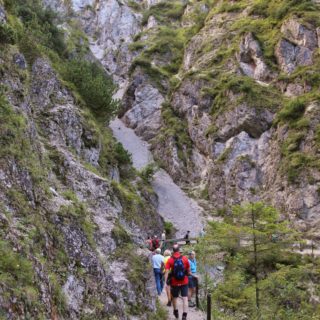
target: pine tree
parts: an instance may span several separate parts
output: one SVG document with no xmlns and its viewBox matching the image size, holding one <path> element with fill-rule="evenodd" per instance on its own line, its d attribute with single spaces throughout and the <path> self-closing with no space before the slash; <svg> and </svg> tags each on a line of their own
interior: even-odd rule
<svg viewBox="0 0 320 320">
<path fill-rule="evenodd" d="M 304 264 L 304 258 L 299 254 L 295 252 L 294 244 L 300 242 L 299 233 L 292 229 L 286 221 L 282 219 L 276 209 L 259 202 L 234 207 L 231 214 L 226 216 L 223 222 L 210 222 L 206 237 L 201 241 L 198 248 L 200 255 L 198 254 L 199 262 L 204 263 L 207 269 L 222 262 L 225 264 L 224 278 L 220 283 L 216 283 L 212 290 L 214 299 L 218 310 L 215 315 L 217 319 L 262 319 L 308 319 L 303 316 L 306 315 L 312 319 L 312 315 L 316 313 L 316 308 L 309 304 L 310 295 L 306 289 L 313 282 L 317 288 L 318 278 L 311 264 Z"/>
</svg>

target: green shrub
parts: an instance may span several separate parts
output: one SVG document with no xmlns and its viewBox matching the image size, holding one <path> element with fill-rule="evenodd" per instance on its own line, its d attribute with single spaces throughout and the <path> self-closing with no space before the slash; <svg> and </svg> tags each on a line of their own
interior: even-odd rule
<svg viewBox="0 0 320 320">
<path fill-rule="evenodd" d="M 149 164 L 144 168 L 141 170 L 140 175 L 143 180 L 148 183 L 151 181 L 157 169 L 157 165 L 156 167 L 155 163 L 150 163 L 152 164 Z"/>
<path fill-rule="evenodd" d="M 132 242 L 131 238 L 127 232 L 122 226 L 118 220 L 111 232 L 111 235 L 114 240 L 115 241 L 117 246 L 122 246 Z"/>
<path fill-rule="evenodd" d="M 299 150 L 301 142 L 302 142 L 305 137 L 306 133 L 307 132 L 301 131 L 297 132 L 293 131 L 295 132 L 290 132 L 282 147 L 282 153 L 287 156 L 288 155 L 293 152 L 295 152 Z"/>
<path fill-rule="evenodd" d="M 300 98 L 297 98 L 286 103 L 284 107 L 278 114 L 278 118 L 280 121 L 291 122 L 299 119 L 304 114 L 306 106 L 306 104 L 304 100 Z"/>
<path fill-rule="evenodd" d="M 291 13 L 303 13 L 308 11 L 312 11 L 317 12 L 317 5 L 310 0 L 282 0 L 274 2 L 267 0 L 255 0 L 254 4 L 249 12 L 254 15 L 258 15 L 264 17 L 271 17 L 275 19 L 280 20 L 286 16 Z"/>
<path fill-rule="evenodd" d="M 275 88 L 262 86 L 250 78 L 245 76 L 226 75 L 222 75 L 217 80 L 213 80 L 212 87 L 203 89 L 203 92 L 213 97 L 212 114 L 215 114 L 221 110 L 231 105 L 238 105 L 245 102 L 249 107 L 254 107 L 258 109 L 267 109 L 275 111 L 281 103 L 281 97 L 279 92 Z M 232 93 L 238 95 L 238 99 L 234 99 L 234 102 L 230 101 L 228 94 L 228 91 L 232 91 Z"/>
<path fill-rule="evenodd" d="M 19 40 L 19 41 L 18 45 L 20 50 L 23 54 L 27 62 L 30 67 L 32 66 L 36 59 L 42 56 L 41 52 L 38 47 L 36 43 L 33 42 L 35 41 L 26 34 Z"/>
<path fill-rule="evenodd" d="M 169 20 L 177 20 L 181 18 L 184 12 L 185 6 L 181 1 L 165 1 L 158 3 L 153 6 L 151 6 L 149 10 L 144 13 L 142 23 L 143 25 L 147 24 L 148 20 L 150 16 L 154 16 L 158 21 L 162 23 L 167 23 L 171 21 Z"/>
<path fill-rule="evenodd" d="M 115 149 L 115 157 L 119 165 L 131 165 L 132 163 L 132 157 L 127 150 L 124 149 L 122 144 L 120 143 L 116 143 L 114 147 Z"/>
<path fill-rule="evenodd" d="M 162 118 L 165 125 L 162 129 L 158 138 L 164 141 L 169 137 L 174 138 L 178 151 L 178 156 L 181 161 L 186 165 L 187 165 L 189 157 L 191 153 L 192 145 L 192 141 L 189 135 L 187 121 L 182 119 L 178 114 L 177 115 L 169 102 L 165 102 L 162 106 L 161 113 Z"/>
<path fill-rule="evenodd" d="M 7 24 L 0 24 L 0 44 L 14 44 L 16 41 L 16 34 L 12 28 Z"/>
<path fill-rule="evenodd" d="M 10 283 L 12 285 L 13 283 L 19 286 L 32 285 L 33 281 L 33 277 L 34 275 L 32 266 L 31 262 L 27 260 L 24 256 L 13 251 L 11 246 L 5 241 L 1 240 L 0 243 L 0 273 L 2 281 L 8 284 Z"/>
<path fill-rule="evenodd" d="M 174 226 L 171 222 L 167 221 L 165 221 L 164 224 L 164 229 L 166 233 L 166 237 L 169 238 L 174 236 L 174 232 L 175 230 Z"/>
<path fill-rule="evenodd" d="M 61 72 L 64 79 L 74 84 L 78 92 L 89 108 L 97 118 L 102 121 L 109 121 L 114 116 L 118 109 L 119 105 L 112 97 L 115 87 L 112 80 L 98 64 L 80 59 L 75 59 L 70 61 L 66 62 L 64 69 Z"/>
<path fill-rule="evenodd" d="M 283 168 L 287 175 L 288 179 L 290 183 L 295 183 L 299 182 L 299 177 L 302 171 L 310 166 L 312 166 L 313 160 L 311 156 L 301 152 L 294 152 L 287 157 L 287 161 L 284 162 Z"/>
<path fill-rule="evenodd" d="M 64 40 L 64 35 L 62 31 L 57 28 L 57 14 L 51 10 L 43 7 L 41 2 L 36 0 L 18 0 L 10 1 L 6 0 L 5 3 L 8 10 L 13 14 L 19 17 L 22 21 L 24 25 L 26 31 L 32 38 L 34 43 L 40 44 L 44 46 L 54 50 L 60 55 L 64 55 L 66 50 L 66 46 Z M 24 34 L 20 36 L 23 38 Z"/>
<path fill-rule="evenodd" d="M 239 3 L 232 4 L 228 3 L 224 3 L 219 7 L 218 12 L 218 13 L 227 12 L 237 12 L 242 10 L 246 6 L 243 4 L 237 4 Z"/>
</svg>

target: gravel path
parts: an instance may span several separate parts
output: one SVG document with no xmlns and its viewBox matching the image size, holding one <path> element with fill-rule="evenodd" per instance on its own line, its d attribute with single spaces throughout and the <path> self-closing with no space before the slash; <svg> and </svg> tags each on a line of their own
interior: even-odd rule
<svg viewBox="0 0 320 320">
<path fill-rule="evenodd" d="M 179 237 L 185 235 L 186 231 L 190 230 L 190 236 L 198 236 L 202 226 L 201 215 L 202 217 L 202 209 L 194 200 L 190 198 L 182 191 L 180 187 L 175 184 L 172 179 L 164 170 L 161 169 L 155 173 L 152 185 L 158 196 L 159 201 L 158 212 L 166 221 L 172 222 L 177 231 L 176 236 Z M 134 130 L 127 128 L 123 122 L 119 119 L 115 119 L 110 124 L 110 126 L 116 139 L 121 142 L 125 149 L 129 151 L 132 155 L 133 166 L 137 169 L 140 170 L 154 161 L 151 153 L 149 150 L 149 145 L 135 134 Z"/>
<path fill-rule="evenodd" d="M 180 187 L 175 184 L 170 176 L 164 170 L 160 169 L 155 174 L 152 183 L 155 192 L 157 193 L 159 202 L 157 210 L 164 219 L 173 223 L 174 227 L 177 229 L 176 236 L 181 237 L 190 229 L 190 236 L 198 236 L 202 228 L 202 210 L 197 203 L 183 192 Z M 148 144 L 136 135 L 132 129 L 126 127 L 120 119 L 115 119 L 109 124 L 114 136 L 132 156 L 133 165 L 136 169 L 140 170 L 154 161 L 151 153 Z M 205 320 L 204 314 L 194 308 L 190 308 L 188 312 L 188 319 L 195 320 Z M 164 291 L 160 298 L 160 303 L 166 308 L 168 308 L 168 320 L 174 320 L 172 308 L 166 307 L 166 296 Z M 179 298 L 179 308 L 180 320 L 182 315 L 182 302 Z"/>
<path fill-rule="evenodd" d="M 201 218 L 202 210 L 194 200 L 190 198 L 182 191 L 180 187 L 175 184 L 172 179 L 164 170 L 161 169 L 156 172 L 152 185 L 159 198 L 159 203 L 158 210 L 161 216 L 162 216 L 168 221 L 172 222 L 177 230 L 176 237 L 182 237 L 185 235 L 187 230 L 190 230 L 190 236 L 198 236 L 201 230 L 202 226 Z"/>
<path fill-rule="evenodd" d="M 114 137 L 115 137 L 132 156 L 133 166 L 138 170 L 140 170 L 149 164 L 153 162 L 153 157 L 148 147 L 148 143 L 144 141 L 139 137 L 135 133 L 133 129 L 127 128 L 123 122 L 117 118 L 110 123 L 110 128 L 112 129 Z"/>
<path fill-rule="evenodd" d="M 205 314 L 195 308 L 189 308 L 187 317 L 188 319 L 189 320 L 204 320 L 205 318 Z M 163 291 L 160 297 L 160 302 L 168 311 L 168 315 L 167 320 L 176 320 L 176 319 L 173 315 L 173 309 L 172 307 L 168 307 L 166 306 L 167 302 L 167 298 L 165 292 Z M 181 319 L 183 311 L 183 307 L 182 309 L 183 304 L 182 299 L 179 299 L 178 301 L 179 319 Z"/>
</svg>

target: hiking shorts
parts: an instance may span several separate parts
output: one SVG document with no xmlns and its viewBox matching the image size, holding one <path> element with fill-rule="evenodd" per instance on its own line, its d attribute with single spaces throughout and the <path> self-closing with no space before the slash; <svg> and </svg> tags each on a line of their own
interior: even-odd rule
<svg viewBox="0 0 320 320">
<path fill-rule="evenodd" d="M 180 293 L 181 295 L 181 297 L 188 297 L 188 284 L 184 285 L 178 286 L 171 286 L 171 293 L 173 297 L 174 298 L 178 298 Z"/>
<path fill-rule="evenodd" d="M 196 281 L 195 277 L 191 276 L 188 276 L 189 281 L 188 282 L 188 287 L 191 288 L 196 288 L 196 283 L 197 279 Z"/>
</svg>

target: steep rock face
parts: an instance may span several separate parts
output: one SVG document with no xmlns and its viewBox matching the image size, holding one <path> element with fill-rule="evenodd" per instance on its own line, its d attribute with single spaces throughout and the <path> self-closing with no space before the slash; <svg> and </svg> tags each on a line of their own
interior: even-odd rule
<svg viewBox="0 0 320 320">
<path fill-rule="evenodd" d="M 154 137 L 160 128 L 161 124 L 161 105 L 164 100 L 163 96 L 156 87 L 153 86 L 148 76 L 137 70 L 133 76 L 130 84 L 123 99 L 125 110 L 128 110 L 123 117 L 124 122 L 130 127 L 134 129 L 138 135 L 142 136 L 145 140 L 149 140 Z"/>
<path fill-rule="evenodd" d="M 23 55 L 13 46 L 8 46 L 1 52 L 0 59 L 2 70 L 0 83 L 6 87 L 5 98 L 1 97 L 1 113 L 7 107 L 10 117 L 7 124 L 1 122 L 1 141 L 2 145 L 0 177 L 0 220 L 2 232 L 1 246 L 4 242 L 12 251 L 11 256 L 20 255 L 22 270 L 16 269 L 18 273 L 29 274 L 32 280 L 20 279 L 21 293 L 10 291 L 10 278 L 0 285 L 1 298 L 0 303 L 1 313 L 8 319 L 43 318 L 62 319 L 77 319 L 88 316 L 97 319 L 113 316 L 119 319 L 131 319 L 133 313 L 143 319 L 155 310 L 155 297 L 153 291 L 144 284 L 153 278 L 149 271 L 139 274 L 140 263 L 147 264 L 148 259 L 145 251 L 137 248 L 143 243 L 146 232 L 155 231 L 161 226 L 161 221 L 151 204 L 144 203 L 143 212 L 148 212 L 148 218 L 139 223 L 139 213 L 133 221 L 124 207 L 125 202 L 107 176 L 100 175 L 101 143 L 91 122 L 87 121 L 84 111 L 79 109 L 71 92 L 63 85 L 47 59 L 39 58 L 26 69 L 26 62 Z M 22 299 L 28 299 L 30 307 L 26 307 Z M 131 279 L 138 276 L 142 284 Z M 16 271 L 12 269 L 7 271 L 12 274 Z M 125 247 L 129 241 L 132 245 Z"/>
<path fill-rule="evenodd" d="M 146 39 L 156 32 L 161 38 L 160 26 L 174 29 L 195 26 L 192 16 L 193 9 L 207 16 L 201 28 L 186 43 L 179 71 L 170 78 L 170 93 L 165 97 L 177 118 L 184 119 L 186 127 L 185 131 L 174 126 L 173 118 L 167 119 L 167 113 L 162 106 L 162 130 L 153 140 L 153 151 L 177 182 L 186 183 L 185 177 L 190 177 L 195 184 L 202 188 L 205 184 L 210 199 L 219 210 L 241 202 L 261 199 L 271 203 L 285 212 L 304 219 L 306 226 L 317 218 L 315 212 L 319 212 L 319 199 L 315 191 L 319 186 L 317 161 L 318 155 L 315 140 L 319 118 L 302 111 L 293 121 L 301 120 L 301 131 L 299 136 L 295 125 L 289 122 L 280 110 L 285 103 L 283 96 L 295 98 L 312 91 L 316 94 L 317 82 L 302 76 L 298 68 L 305 68 L 309 74 L 314 74 L 311 67 L 318 64 L 315 57 L 319 46 L 318 31 L 319 25 L 290 15 L 275 27 L 268 39 L 273 38 L 272 57 L 267 50 L 272 50 L 264 44 L 266 30 L 262 32 L 264 21 L 259 24 L 259 16 L 252 15 L 250 6 L 245 10 L 224 10 L 224 1 L 211 9 L 202 4 L 187 4 L 179 21 L 160 19 L 154 14 L 155 21 L 151 30 L 147 29 L 143 39 L 139 39 L 139 47 L 152 48 Z M 159 58 L 158 52 L 151 56 L 151 64 L 155 70 L 165 67 L 163 57 L 172 58 L 173 46 L 168 45 Z M 131 98 L 135 96 L 132 90 L 127 90 L 126 108 L 133 104 Z M 182 136 L 186 131 L 192 142 L 180 142 Z M 304 109 L 312 108 L 312 101 L 306 100 Z M 251 18 L 258 29 L 249 28 Z M 148 54 L 148 49 L 140 55 L 145 58 Z M 294 76 L 282 76 L 281 71 Z M 132 78 L 134 84 L 136 80 L 135 74 Z M 190 188 L 190 179 L 187 184 Z"/>
<path fill-rule="evenodd" d="M 262 51 L 259 44 L 253 37 L 252 33 L 248 33 L 242 40 L 240 44 L 240 51 L 238 60 L 239 60 L 241 69 L 244 74 L 257 80 L 264 81 L 269 81 L 271 77 L 271 74 L 267 66 L 263 60 L 263 56 Z"/>
<path fill-rule="evenodd" d="M 133 38 L 141 29 L 139 22 L 142 16 L 133 11 L 125 2 L 116 0 L 105 0 L 96 2 L 92 0 L 72 0 L 69 7 L 64 1 L 58 0 L 44 0 L 44 4 L 56 11 L 61 12 L 69 12 L 68 14 L 74 15 L 81 24 L 82 28 L 91 40 L 90 44 L 92 52 L 101 62 L 104 65 L 107 72 L 112 75 L 117 83 L 121 84 L 125 81 L 133 56 L 129 49 L 129 45 L 133 40 Z"/>
<path fill-rule="evenodd" d="M 0 2 L 0 23 L 5 23 L 6 21 L 6 13 L 4 9 L 4 8 Z"/>
<path fill-rule="evenodd" d="M 151 141 L 154 154 L 160 160 L 176 181 L 192 181 L 202 188 L 205 184 L 210 198 L 220 210 L 230 205 L 253 199 L 263 199 L 292 214 L 312 220 L 320 203 L 315 191 L 319 186 L 316 145 L 318 115 L 314 120 L 308 112 L 301 112 L 294 121 L 302 120 L 294 126 L 285 116 L 280 116 L 286 97 L 295 98 L 315 91 L 317 80 L 313 77 L 304 77 L 299 68 L 305 68 L 307 73 L 313 74 L 312 66 L 318 66 L 316 55 L 319 45 L 319 25 L 313 20 L 298 15 L 286 14 L 268 30 L 267 10 L 263 14 L 251 4 L 232 10 L 226 10 L 224 0 L 214 6 L 206 2 L 173 4 L 167 1 L 136 1 L 140 5 L 139 13 L 130 8 L 125 1 L 121 7 L 116 1 L 102 1 L 90 12 L 83 7 L 80 15 L 85 30 L 92 38 L 94 28 L 103 30 L 90 48 L 120 83 L 126 84 L 126 74 L 130 68 L 129 83 L 123 99 L 124 105 L 123 118 L 128 126 L 134 128 L 138 134 Z M 118 21 L 124 17 L 124 28 L 118 27 L 110 15 L 111 9 Z M 107 45 L 115 48 L 111 54 L 105 52 L 103 47 Z M 174 15 L 166 14 L 165 7 L 176 10 Z M 133 50 L 129 52 L 127 44 L 133 42 Z M 108 21 L 103 20 L 100 12 L 109 17 Z M 302 125 L 301 138 L 298 133 L 298 125 Z M 307 99 L 305 109 L 313 103 Z M 183 46 L 175 46 L 182 38 Z M 165 100 L 170 108 L 161 106 Z M 148 18 L 141 20 L 141 12 Z M 134 38 L 142 29 L 144 33 Z M 169 42 L 173 33 L 175 41 Z M 187 32 L 191 36 L 183 38 Z M 301 174 L 304 165 L 307 169 Z M 172 61 L 180 66 L 173 65 Z"/>
<path fill-rule="evenodd" d="M 314 51 L 318 46 L 318 39 L 316 30 L 311 30 L 302 25 L 298 21 L 294 19 L 290 19 L 282 25 L 281 29 L 282 35 L 286 38 L 281 40 L 277 46 L 275 53 L 279 64 L 282 70 L 288 73 L 292 73 L 298 66 L 307 66 L 312 65 L 313 61 L 313 57 Z"/>
</svg>

